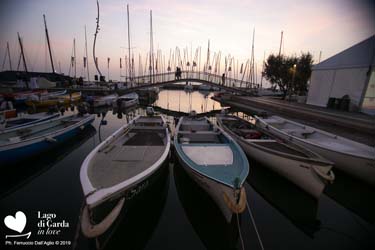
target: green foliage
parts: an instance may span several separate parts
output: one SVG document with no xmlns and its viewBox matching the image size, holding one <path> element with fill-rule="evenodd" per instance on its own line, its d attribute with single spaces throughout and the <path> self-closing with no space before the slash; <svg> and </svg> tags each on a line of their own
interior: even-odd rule
<svg viewBox="0 0 375 250">
<path fill-rule="evenodd" d="M 311 53 L 302 53 L 300 57 L 294 56 L 275 55 L 273 54 L 269 55 L 265 63 L 264 71 L 262 73 L 265 78 L 271 83 L 272 87 L 278 87 L 283 93 L 285 98 L 288 93 L 291 94 L 305 95 L 307 92 L 307 83 L 311 75 L 311 69 L 313 62 Z"/>
</svg>

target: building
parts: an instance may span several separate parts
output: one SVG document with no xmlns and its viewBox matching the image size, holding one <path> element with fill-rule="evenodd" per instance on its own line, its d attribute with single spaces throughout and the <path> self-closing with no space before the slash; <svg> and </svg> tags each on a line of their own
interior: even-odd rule
<svg viewBox="0 0 375 250">
<path fill-rule="evenodd" d="M 324 107 L 326 107 L 336 99 L 349 98 L 351 102 L 349 106 L 350 110 L 358 110 L 364 113 L 375 115 L 375 35 L 329 58 L 314 66 L 313 65 L 307 101 L 308 104 Z"/>
</svg>

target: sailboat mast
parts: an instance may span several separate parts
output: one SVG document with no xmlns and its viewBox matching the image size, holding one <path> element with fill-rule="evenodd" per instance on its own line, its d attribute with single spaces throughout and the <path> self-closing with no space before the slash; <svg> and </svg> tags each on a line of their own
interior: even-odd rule
<svg viewBox="0 0 375 250">
<path fill-rule="evenodd" d="M 76 48 L 75 43 L 75 39 L 74 37 L 73 44 L 73 52 L 74 56 L 73 54 L 74 62 L 74 78 L 76 78 Z"/>
<path fill-rule="evenodd" d="M 86 24 L 85 26 L 85 53 L 86 61 L 87 73 L 87 77 L 88 81 L 90 81 L 89 70 L 88 56 L 87 45 L 87 39 Z"/>
<path fill-rule="evenodd" d="M 281 50 L 283 41 L 283 31 L 281 31 L 281 37 L 279 51 L 279 58 L 281 54 Z"/>
<path fill-rule="evenodd" d="M 131 47 L 130 40 L 130 25 L 129 18 L 130 20 L 129 13 L 129 6 L 127 3 L 127 20 L 128 36 L 128 64 L 131 65 L 131 49 L 130 45 Z M 132 71 L 131 73 L 132 67 L 129 66 L 129 81 L 131 81 Z"/>
<path fill-rule="evenodd" d="M 98 64 L 97 58 L 96 58 L 95 54 L 95 50 L 97 35 L 99 31 L 99 1 L 97 0 L 97 14 L 98 14 L 96 19 L 97 21 L 96 31 L 94 36 L 93 51 L 93 57 L 96 68 L 98 73 L 99 73 L 101 79 L 102 74 L 99 69 Z"/>
<path fill-rule="evenodd" d="M 10 52 L 9 46 L 9 42 L 7 42 L 7 49 L 9 61 L 10 69 L 12 72 L 12 66 Z"/>
<path fill-rule="evenodd" d="M 206 69 L 206 73 L 209 69 L 210 65 L 209 66 L 210 62 L 210 40 L 208 40 L 208 47 L 207 54 Z"/>
<path fill-rule="evenodd" d="M 49 51 L 50 61 L 51 61 L 52 73 L 55 73 L 54 63 L 53 62 L 51 49 L 49 37 L 47 26 L 45 15 L 43 13 L 43 16 L 45 28 L 46 37 Z"/>
<path fill-rule="evenodd" d="M 25 58 L 23 46 L 21 38 L 18 32 L 17 32 L 19 43 L 21 51 L 22 61 L 23 59 L 24 68 L 26 73 L 28 72 L 27 67 L 26 61 Z"/>
<path fill-rule="evenodd" d="M 155 70 L 154 67 L 154 62 L 153 45 L 153 36 L 152 19 L 152 10 L 150 10 L 150 65 L 150 75 L 152 75 L 152 80 L 151 82 L 153 83 Z"/>
<path fill-rule="evenodd" d="M 254 45 L 255 33 L 255 29 L 254 27 L 253 31 L 252 46 L 251 59 L 250 78 L 250 84 L 252 88 L 254 83 L 255 78 L 255 74 L 256 74 L 254 71 Z"/>
</svg>

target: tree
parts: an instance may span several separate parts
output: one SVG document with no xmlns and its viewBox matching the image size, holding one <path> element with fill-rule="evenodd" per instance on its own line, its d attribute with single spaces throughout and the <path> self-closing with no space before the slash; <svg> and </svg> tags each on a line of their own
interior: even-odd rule
<svg viewBox="0 0 375 250">
<path fill-rule="evenodd" d="M 307 90 L 307 82 L 311 75 L 311 69 L 313 61 L 311 53 L 302 53 L 300 57 L 294 56 L 275 55 L 271 54 L 267 59 L 265 65 L 264 70 L 262 73 L 263 77 L 271 83 L 272 87 L 278 87 L 283 93 L 283 98 L 284 100 L 287 94 L 295 94 L 302 95 L 306 94 Z"/>
</svg>

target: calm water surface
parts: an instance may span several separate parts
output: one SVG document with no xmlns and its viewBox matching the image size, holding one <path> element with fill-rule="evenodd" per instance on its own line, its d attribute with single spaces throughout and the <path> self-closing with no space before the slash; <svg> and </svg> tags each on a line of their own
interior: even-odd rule
<svg viewBox="0 0 375 250">
<path fill-rule="evenodd" d="M 374 190 L 337 171 L 335 184 L 328 186 L 318 202 L 281 177 L 250 159 L 250 173 L 246 184 L 247 198 L 265 249 L 375 249 L 375 211 Z M 261 249 L 248 210 L 239 219 L 240 230 L 235 219 L 229 224 L 225 223 L 220 212 L 211 200 L 186 174 L 174 160 L 173 153 L 166 171 L 157 184 L 143 196 L 137 204 L 124 212 L 114 234 L 105 241 L 106 249 L 177 249 L 241 249 L 241 235 L 245 249 Z M 87 154 L 99 143 L 137 114 L 144 114 L 144 109 L 138 107 L 120 118 L 109 109 L 96 110 L 97 113 L 105 113 L 106 125 L 101 125 L 102 114 L 96 118 L 92 126 L 85 130 L 81 135 L 58 149 L 10 168 L 3 166 L 0 181 L 0 214 L 3 218 L 8 215 L 14 215 L 18 211 L 23 211 L 27 217 L 27 223 L 23 233 L 32 232 L 31 241 L 59 241 L 59 244 L 73 244 L 78 218 L 83 198 L 79 177 L 80 167 Z M 199 113 L 221 108 L 220 104 L 210 99 L 212 93 L 194 92 L 190 93 L 174 90 L 162 90 L 155 105 L 171 110 L 188 112 L 193 109 Z M 58 236 L 38 235 L 39 222 L 38 214 L 56 214 L 54 221 L 64 221 L 70 225 L 61 229 Z M 71 249 L 72 245 L 43 247 L 29 246 L 20 247 L 10 246 L 0 243 L 0 249 Z M 82 235 L 78 237 L 76 249 L 95 249 L 95 242 L 86 240 Z M 7 234 L 14 234 L 1 223 L 1 237 Z M 173 130 L 174 120 L 169 115 L 168 119 Z"/>
</svg>

